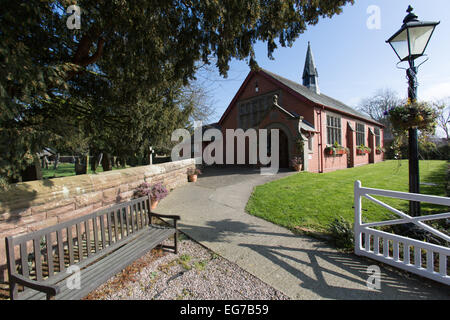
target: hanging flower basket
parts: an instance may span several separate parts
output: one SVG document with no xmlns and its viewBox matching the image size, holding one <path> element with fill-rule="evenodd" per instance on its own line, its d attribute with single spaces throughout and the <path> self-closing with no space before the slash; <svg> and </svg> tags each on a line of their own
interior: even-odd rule
<svg viewBox="0 0 450 320">
<path fill-rule="evenodd" d="M 408 103 L 404 105 L 394 107 L 385 113 L 388 117 L 391 123 L 393 128 L 399 130 L 407 130 L 411 128 L 416 128 L 423 131 L 430 132 L 434 132 L 436 125 L 437 114 L 436 111 L 425 103 L 411 103 L 409 100 Z"/>
</svg>

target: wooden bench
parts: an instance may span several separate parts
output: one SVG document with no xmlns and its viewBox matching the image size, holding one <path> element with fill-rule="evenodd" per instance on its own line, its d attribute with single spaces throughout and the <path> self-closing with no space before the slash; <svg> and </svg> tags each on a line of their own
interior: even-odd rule
<svg viewBox="0 0 450 320">
<path fill-rule="evenodd" d="M 6 249 L 10 290 L 10 299 L 59 299 L 66 300 L 83 298 L 100 285 L 118 273 L 134 261 L 172 236 L 174 236 L 174 246 L 162 246 L 171 249 L 177 254 L 177 221 L 179 216 L 160 215 L 151 212 L 148 197 L 144 197 L 124 203 L 75 219 L 28 234 L 10 237 L 6 237 Z M 173 227 L 153 224 L 152 217 L 173 219 Z"/>
</svg>

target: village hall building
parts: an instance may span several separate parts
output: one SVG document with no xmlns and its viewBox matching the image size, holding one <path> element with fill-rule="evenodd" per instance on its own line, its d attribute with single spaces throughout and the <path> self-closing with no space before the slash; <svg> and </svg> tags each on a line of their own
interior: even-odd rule
<svg viewBox="0 0 450 320">
<path fill-rule="evenodd" d="M 294 157 L 299 156 L 298 140 L 303 139 L 303 170 L 311 172 L 325 172 L 379 162 L 383 160 L 383 125 L 375 121 L 341 102 L 322 93 L 319 88 L 318 74 L 309 42 L 302 77 L 302 85 L 263 69 L 250 72 L 219 121 L 209 126 L 220 129 L 224 138 L 226 129 L 279 129 L 279 159 L 281 168 L 290 166 L 290 160 Z M 336 143 L 343 147 L 348 148 L 348 152 L 343 154 L 329 154 L 330 147 Z M 367 148 L 365 153 L 357 152 L 357 147 L 362 145 L 370 148 L 370 153 Z M 246 145 L 246 154 L 249 149 Z M 224 147 L 224 159 L 226 156 Z M 249 158 L 247 153 L 246 162 Z"/>
</svg>

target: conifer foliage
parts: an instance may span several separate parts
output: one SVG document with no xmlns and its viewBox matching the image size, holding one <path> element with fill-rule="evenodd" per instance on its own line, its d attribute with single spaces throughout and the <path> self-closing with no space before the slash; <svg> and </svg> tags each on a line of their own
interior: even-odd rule
<svg viewBox="0 0 450 320">
<path fill-rule="evenodd" d="M 174 128 L 187 126 L 196 105 L 183 97 L 184 89 L 194 78 L 198 65 L 214 63 L 221 75 L 226 76 L 231 59 L 247 60 L 251 68 L 257 68 L 253 46 L 258 41 L 266 41 L 269 58 L 278 45 L 288 46 L 311 25 L 316 24 L 320 17 L 330 17 L 341 12 L 342 7 L 354 0 L 254 0 L 242 1 L 198 0 L 58 0 L 1 0 L 0 33 L 0 175 L 9 179 L 16 177 L 23 168 L 32 163 L 36 153 L 46 146 L 60 145 L 82 155 L 90 150 L 118 155 L 132 155 L 144 152 L 149 144 L 155 146 L 167 137 Z M 80 29 L 68 29 L 67 21 L 71 15 L 66 9 L 75 3 L 81 10 Z"/>
</svg>

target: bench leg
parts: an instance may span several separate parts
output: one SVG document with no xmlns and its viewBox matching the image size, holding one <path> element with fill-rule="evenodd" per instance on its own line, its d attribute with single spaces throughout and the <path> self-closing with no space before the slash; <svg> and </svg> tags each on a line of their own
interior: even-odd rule
<svg viewBox="0 0 450 320">
<path fill-rule="evenodd" d="M 9 285 L 10 299 L 12 300 L 16 300 L 18 292 L 17 285 L 15 282 L 8 280 L 9 281 Z"/>
<path fill-rule="evenodd" d="M 55 297 L 53 295 L 47 294 L 46 296 L 47 300 L 55 300 Z"/>
<path fill-rule="evenodd" d="M 178 220 L 174 219 L 174 226 L 175 230 L 174 239 L 174 246 L 175 254 L 179 253 L 178 252 L 178 236 L 177 221 Z"/>
<path fill-rule="evenodd" d="M 177 254 L 178 252 L 178 231 L 177 229 L 174 235 L 174 253 Z"/>
</svg>

